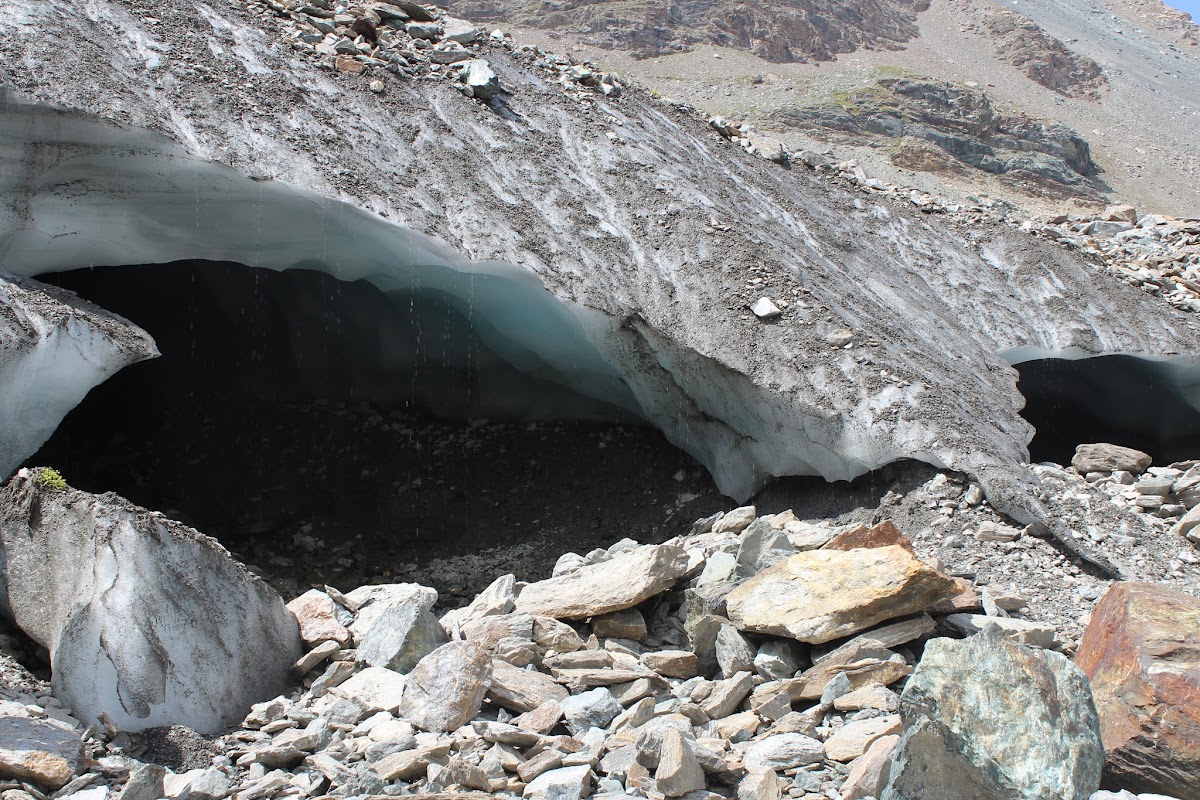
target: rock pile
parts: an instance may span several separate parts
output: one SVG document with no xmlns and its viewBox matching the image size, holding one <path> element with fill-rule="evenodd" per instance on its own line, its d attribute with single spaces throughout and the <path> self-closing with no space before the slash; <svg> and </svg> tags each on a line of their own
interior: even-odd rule
<svg viewBox="0 0 1200 800">
<path fill-rule="evenodd" d="M 1098 787 L 1104 758 L 1100 725 L 1084 673 L 1051 649 L 1059 642 L 1029 634 L 1034 625 L 981 600 L 971 584 L 915 557 L 913 543 L 892 523 L 838 529 L 745 507 L 697 521 L 690 533 L 656 546 L 625 539 L 606 549 L 561 557 L 552 577 L 526 585 L 504 574 L 465 607 L 434 617 L 435 590 L 412 583 L 310 590 L 289 603 L 306 650 L 293 664 L 298 689 L 253 706 L 238 729 L 216 741 L 211 763 L 180 763 L 176 772 L 138 761 L 135 743 L 104 715 L 86 731 L 51 694 L 0 689 L 0 774 L 11 778 L 4 800 L 122 797 L 214 800 L 422 794 L 571 799 L 590 795 L 760 800 L 836 798 L 1089 798 Z M 1163 764 L 1140 785 L 1163 790 L 1162 780 L 1188 768 L 1190 754 L 1181 747 L 1137 755 Z M 1184 648 L 1200 631 L 1187 617 L 1183 630 L 1131 636 L 1131 648 L 1172 637 Z M 1139 656 L 1148 681 L 1162 683 L 1161 648 L 1150 643 Z M 1084 647 L 1079 660 L 1091 675 L 1129 674 Z M 1128 631 L 1120 613 L 1097 613 L 1097 626 Z M 1105 693 L 1100 718 L 1117 714 Z M 1114 642 L 1111 631 L 1089 637 Z"/>
<path fill-rule="evenodd" d="M 418 79 L 449 79 L 467 96 L 487 100 L 505 92 L 499 77 L 485 57 L 488 45 L 514 49 L 511 37 L 501 31 L 485 32 L 468 21 L 450 16 L 445 11 L 406 0 L 376 0 L 372 2 L 347 2 L 328 0 L 249 0 L 245 7 L 263 17 L 277 20 L 281 27 L 280 33 L 294 49 L 313 58 L 319 66 L 352 75 L 367 75 L 369 91 L 384 94 L 388 74 Z M 514 52 L 536 68 L 578 94 L 597 93 L 607 97 L 619 97 L 623 89 L 619 76 L 530 47 L 519 47 Z"/>
</svg>

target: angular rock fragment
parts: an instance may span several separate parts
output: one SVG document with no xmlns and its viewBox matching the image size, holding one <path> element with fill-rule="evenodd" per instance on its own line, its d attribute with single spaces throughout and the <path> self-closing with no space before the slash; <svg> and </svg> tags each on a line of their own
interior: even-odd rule
<svg viewBox="0 0 1200 800">
<path fill-rule="evenodd" d="M 345 647 L 351 640 L 350 632 L 338 621 L 334 602 L 326 593 L 313 588 L 289 602 L 286 606 L 296 617 L 300 627 L 300 635 L 305 644 L 311 647 L 326 641 L 333 641 Z"/>
<path fill-rule="evenodd" d="M 485 694 L 491 683 L 491 659 L 477 646 L 469 642 L 457 641 L 443 645 L 422 659 L 407 677 L 399 711 L 402 716 L 427 731 L 452 731 L 467 723 L 478 713 Z"/>
<path fill-rule="evenodd" d="M 84 745 L 77 733 L 52 722 L 12 716 L 0 718 L 0 778 L 25 780 L 52 791 L 58 790 L 74 777 L 84 762 Z"/>
<path fill-rule="evenodd" d="M 503 92 L 499 79 L 489 63 L 484 59 L 472 59 L 467 61 L 458 69 L 457 77 L 474 98 L 487 99 L 495 96 Z"/>
<path fill-rule="evenodd" d="M 577 800 L 589 794 L 594 776 L 590 767 L 586 765 L 580 765 L 554 769 L 543 773 L 529 782 L 524 789 L 523 796 L 529 800 Z"/>
<path fill-rule="evenodd" d="M 885 716 L 852 721 L 848 722 L 825 741 L 826 756 L 833 761 L 847 762 L 858 758 L 863 755 L 871 744 L 878 739 L 899 732 L 901 721 L 898 715 Z"/>
<path fill-rule="evenodd" d="M 997 617 L 969 614 L 950 614 L 942 619 L 951 629 L 964 636 L 974 635 L 990 625 L 999 627 L 1007 637 L 1018 643 L 1046 649 L 1056 649 L 1059 644 L 1055 630 L 1048 626 L 1027 620 L 1005 617 Z"/>
<path fill-rule="evenodd" d="M 404 693 L 405 677 L 391 670 L 377 667 L 369 667 L 353 675 L 337 687 L 337 693 L 353 700 L 368 711 L 381 711 L 395 712 L 398 708 Z"/>
<path fill-rule="evenodd" d="M 843 800 L 863 800 L 868 797 L 879 798 L 885 788 L 896 747 L 900 740 L 899 735 L 888 735 L 875 740 L 861 757 L 855 759 L 840 790 Z"/>
<path fill-rule="evenodd" d="M 861 631 L 887 619 L 919 612 L 958 593 L 953 580 L 921 562 L 900 546 L 843 551 L 822 550 L 802 552 L 751 578 L 730 592 L 726 600 L 730 619 L 742 630 L 790 636 L 803 642 L 820 643 Z"/>
<path fill-rule="evenodd" d="M 991 627 L 966 640 L 933 639 L 926 644 L 924 655 L 902 694 L 901 713 L 904 725 L 887 787 L 880 800 L 957 800 L 968 797 L 984 800 L 1086 800 L 1098 787 L 1104 757 L 1097 718 L 1085 674 L 1060 654 L 1011 643 L 997 627 Z"/>
<path fill-rule="evenodd" d="M 515 600 L 517 612 L 563 619 L 582 619 L 628 609 L 670 588 L 686 573 L 688 560 L 684 550 L 674 545 L 650 545 L 617 555 L 607 561 L 582 567 L 574 572 L 527 585 Z"/>
<path fill-rule="evenodd" d="M 1143 583 L 1114 583 L 1095 607 L 1074 660 L 1090 678 L 1107 756 L 1104 775 L 1116 784 L 1138 792 L 1156 792 L 1188 800 L 1200 800 L 1200 600 L 1169 588 Z"/>
<path fill-rule="evenodd" d="M 748 771 L 771 769 L 780 771 L 820 761 L 825 755 L 824 746 L 819 740 L 797 733 L 784 733 L 766 737 L 754 743 L 746 751 L 742 762 Z"/>
<path fill-rule="evenodd" d="M 864 525 L 836 535 L 824 545 L 824 549 L 837 550 L 848 550 L 896 545 L 915 555 L 914 547 L 911 540 L 898 530 L 891 520 L 885 520 L 877 525 L 870 527 Z"/>
<path fill-rule="evenodd" d="M 1127 471 L 1136 475 L 1142 474 L 1152 464 L 1152 457 L 1144 452 L 1129 448 L 1106 443 L 1080 444 L 1072 460 L 1072 466 L 1081 473 Z"/>
<path fill-rule="evenodd" d="M 302 653 L 298 624 L 277 593 L 239 564 L 214 540 L 113 494 L 97 496 L 70 489 L 56 489 L 41 479 L 41 471 L 22 470 L 0 493 L 0 540 L 4 601 L 17 625 L 51 652 L 55 694 L 88 723 L 105 711 L 121 729 L 132 731 L 178 723 L 202 732 L 216 732 L 239 721 L 253 702 L 281 693 L 292 682 L 291 669 Z"/>
<path fill-rule="evenodd" d="M 430 610 L 438 598 L 435 590 L 415 584 L 398 584 L 379 588 L 384 596 L 377 598 L 361 612 L 351 628 L 359 642 L 356 658 L 361 662 L 403 673 L 413 669 L 420 660 L 448 640 L 446 633 Z"/>
<path fill-rule="evenodd" d="M 705 788 L 705 774 L 687 739 L 679 729 L 669 729 L 663 736 L 660 749 L 659 761 L 655 773 L 656 789 L 668 798 L 674 798 Z"/>
<path fill-rule="evenodd" d="M 498 659 L 492 659 L 492 679 L 488 689 L 488 696 L 497 704 L 517 713 L 531 712 L 549 701 L 564 701 L 569 694 L 567 690 L 549 676 L 535 670 L 521 669 Z"/>
</svg>

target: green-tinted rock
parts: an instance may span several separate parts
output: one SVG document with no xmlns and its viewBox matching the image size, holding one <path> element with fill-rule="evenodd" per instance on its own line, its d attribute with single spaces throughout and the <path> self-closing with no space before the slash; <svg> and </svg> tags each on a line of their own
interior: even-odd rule
<svg viewBox="0 0 1200 800">
<path fill-rule="evenodd" d="M 1085 673 L 1060 654 L 1023 646 L 1007 640 L 998 628 L 992 627 L 966 640 L 932 639 L 900 699 L 904 726 L 883 800 L 1086 800 L 1098 789 L 1104 757 L 1098 718 Z"/>
</svg>

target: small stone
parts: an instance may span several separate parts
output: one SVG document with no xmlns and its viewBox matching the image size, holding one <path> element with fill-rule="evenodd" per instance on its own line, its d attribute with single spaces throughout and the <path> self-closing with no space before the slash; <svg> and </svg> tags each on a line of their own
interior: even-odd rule
<svg viewBox="0 0 1200 800">
<path fill-rule="evenodd" d="M 797 733 L 786 733 L 769 736 L 754 743 L 746 750 L 743 759 L 743 764 L 748 771 L 771 769 L 780 771 L 818 762 L 824 757 L 824 747 L 820 741 Z"/>
<path fill-rule="evenodd" d="M 896 693 L 879 683 L 873 683 L 850 692 L 833 700 L 834 709 L 840 711 L 857 711 L 863 709 L 871 709 L 889 712 L 895 712 L 899 707 L 899 697 Z"/>
<path fill-rule="evenodd" d="M 1079 445 L 1072 460 L 1072 466 L 1081 473 L 1099 472 L 1108 473 L 1122 469 L 1135 475 L 1141 475 L 1152 463 L 1151 456 L 1138 450 L 1105 443 Z"/>
<path fill-rule="evenodd" d="M 869 746 L 878 738 L 897 733 L 900 729 L 902 723 L 898 714 L 881 717 L 851 721 L 839 729 L 824 743 L 826 757 L 835 761 L 846 762 L 855 759 L 864 754 Z"/>
<path fill-rule="evenodd" d="M 895 750 L 900 739 L 899 735 L 888 735 L 880 738 L 871 743 L 865 754 L 854 761 L 841 789 L 842 800 L 865 800 L 865 798 L 881 798 L 887 783 L 890 768 Z"/>
<path fill-rule="evenodd" d="M 450 17 L 446 17 L 441 21 L 444 28 L 443 38 L 448 41 L 453 41 L 465 45 L 470 44 L 482 37 L 482 31 L 466 20 Z"/>
<path fill-rule="evenodd" d="M 755 301 L 750 307 L 751 312 L 758 318 L 765 321 L 779 318 L 783 312 L 770 298 L 764 296 Z"/>
<path fill-rule="evenodd" d="M 339 73 L 352 74 L 360 74 L 366 71 L 366 65 L 362 63 L 352 56 L 348 55 L 338 55 L 335 59 L 335 68 Z"/>
<path fill-rule="evenodd" d="M 529 800 L 578 800 L 590 793 L 591 786 L 594 775 L 590 767 L 585 765 L 553 769 L 543 773 L 527 784 L 522 795 Z"/>
<path fill-rule="evenodd" d="M 458 80 L 471 90 L 472 96 L 481 99 L 487 99 L 504 92 L 499 79 L 489 63 L 483 59 L 472 59 L 462 63 L 457 72 Z"/>
<path fill-rule="evenodd" d="M 406 678 L 395 671 L 377 667 L 368 667 L 349 678 L 336 689 L 338 693 L 353 700 L 369 712 L 378 711 L 396 712 L 402 700 Z"/>
<path fill-rule="evenodd" d="M 519 668 L 498 659 L 493 659 L 492 680 L 488 690 L 488 696 L 492 701 L 505 708 L 518 713 L 531 712 L 549 702 L 561 702 L 567 698 L 569 692 L 550 677 L 538 671 Z"/>
<path fill-rule="evenodd" d="M 991 521 L 983 521 L 978 526 L 975 536 L 977 540 L 987 542 L 1012 542 L 1018 540 L 1022 535 L 1020 530 L 1014 527 Z"/>
<path fill-rule="evenodd" d="M 664 650 L 645 653 L 641 657 L 641 662 L 648 668 L 663 676 L 681 678 L 689 678 L 699 673 L 699 658 L 693 653 L 689 651 L 673 650 Z"/>
<path fill-rule="evenodd" d="M 786 640 L 776 639 L 767 641 L 760 646 L 753 660 L 754 669 L 767 680 L 782 680 L 792 678 L 799 669 L 799 656 L 796 643 Z"/>
<path fill-rule="evenodd" d="M 743 506 L 726 513 L 713 524 L 713 533 L 740 533 L 750 526 L 757 514 L 755 506 Z"/>
<path fill-rule="evenodd" d="M 592 690 L 568 697 L 558 702 L 573 734 L 579 734 L 591 728 L 606 728 L 623 709 L 607 688 L 597 688 Z"/>
<path fill-rule="evenodd" d="M 737 793 L 737 800 L 780 800 L 785 786 L 773 769 L 758 769 L 760 770 L 749 771 L 738 784 Z"/>
<path fill-rule="evenodd" d="M 615 556 L 607 561 L 582 567 L 572 573 L 530 584 L 523 589 L 516 599 L 517 612 L 549 616 L 558 619 L 584 619 L 630 608 L 671 588 L 687 571 L 688 559 L 685 550 L 675 545 L 648 545 Z"/>
<path fill-rule="evenodd" d="M 977 634 L 989 625 L 997 626 L 1006 637 L 1016 642 L 1046 649 L 1056 649 L 1059 645 L 1056 631 L 1048 626 L 1023 619 L 966 614 L 952 614 L 944 617 L 944 622 L 954 630 L 966 636 Z"/>
<path fill-rule="evenodd" d="M 405 29 L 409 36 L 415 39 L 419 39 L 431 41 L 436 41 L 440 39 L 443 33 L 443 27 L 435 22 L 413 22 L 406 25 Z"/>
<path fill-rule="evenodd" d="M 854 342 L 855 336 L 854 331 L 844 328 L 840 328 L 828 334 L 825 338 L 826 343 L 834 347 L 842 348 Z"/>
<path fill-rule="evenodd" d="M 1134 206 L 1128 205 L 1112 205 L 1105 208 L 1101 216 L 1105 221 L 1116 222 L 1126 222 L 1134 224 L 1138 223 L 1138 215 Z"/>
<path fill-rule="evenodd" d="M 594 635 L 601 638 L 616 638 L 642 642 L 647 636 L 647 629 L 645 620 L 640 612 L 635 609 L 627 609 L 595 618 L 592 622 Z"/>
<path fill-rule="evenodd" d="M 715 642 L 716 658 L 723 677 L 730 677 L 737 673 L 753 669 L 755 650 L 745 637 L 731 623 L 720 626 Z"/>
<path fill-rule="evenodd" d="M 369 83 L 369 90 L 376 94 L 383 94 L 385 90 L 385 85 L 382 80 L 375 79 Z"/>
</svg>

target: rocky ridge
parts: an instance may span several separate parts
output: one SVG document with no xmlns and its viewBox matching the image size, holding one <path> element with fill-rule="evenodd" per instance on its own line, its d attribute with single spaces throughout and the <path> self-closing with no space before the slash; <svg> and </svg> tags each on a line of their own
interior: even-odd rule
<svg viewBox="0 0 1200 800">
<path fill-rule="evenodd" d="M 458 12 L 475 20 L 539 28 L 602 48 L 630 51 L 636 59 L 688 51 L 701 42 L 745 49 L 770 62 L 827 61 L 857 49 L 898 48 L 917 34 L 917 14 L 929 8 L 928 0 L 883 0 L 879 2 L 761 2 L 748 3 L 677 1 L 669 4 L 613 2 L 606 0 L 525 3 L 512 0 L 470 0 L 457 6 Z"/>
<path fill-rule="evenodd" d="M 1003 113 L 994 107 L 986 92 L 969 87 L 909 78 L 883 78 L 860 90 L 842 93 L 826 101 L 772 110 L 763 124 L 803 132 L 822 140 L 891 149 L 891 163 L 913 170 L 945 175 L 974 170 L 998 176 L 1020 191 L 1052 197 L 1078 197 L 1098 201 L 1099 169 L 1092 159 L 1088 142 L 1075 132 L 1058 123 L 1034 120 L 1023 114 Z"/>
</svg>

